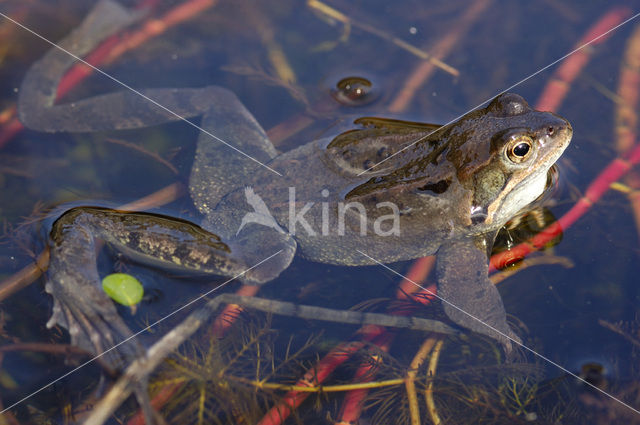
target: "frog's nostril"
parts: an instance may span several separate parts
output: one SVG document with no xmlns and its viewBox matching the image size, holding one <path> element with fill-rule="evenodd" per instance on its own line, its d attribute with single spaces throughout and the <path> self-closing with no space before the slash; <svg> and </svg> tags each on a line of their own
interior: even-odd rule
<svg viewBox="0 0 640 425">
<path fill-rule="evenodd" d="M 547 129 L 547 134 L 548 136 L 552 136 L 554 134 L 555 130 L 555 128 L 551 126 L 550 125 Z"/>
</svg>

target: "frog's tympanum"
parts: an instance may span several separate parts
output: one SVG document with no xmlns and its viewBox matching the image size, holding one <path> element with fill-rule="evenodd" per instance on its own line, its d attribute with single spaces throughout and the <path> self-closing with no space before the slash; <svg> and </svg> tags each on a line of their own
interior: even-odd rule
<svg viewBox="0 0 640 425">
<path fill-rule="evenodd" d="M 141 93 L 182 117 L 202 116 L 201 126 L 252 158 L 279 172 L 281 176 L 202 132 L 188 185 L 194 204 L 205 217 L 200 226 L 162 216 L 94 208 L 75 208 L 62 215 L 53 226 L 51 258 L 46 289 L 54 298 L 54 309 L 49 326 L 59 324 L 69 329 L 73 343 L 99 353 L 130 334 L 110 299 L 101 291 L 94 250 L 95 240 L 100 238 L 128 255 L 155 264 L 231 277 L 250 269 L 238 279 L 259 285 L 275 278 L 289 265 L 296 252 L 312 261 L 352 266 L 401 261 L 437 253 L 438 294 L 447 301 L 443 306 L 450 319 L 463 327 L 498 339 L 508 352 L 517 337 L 508 325 L 501 297 L 487 277 L 487 257 L 499 227 L 544 191 L 548 171 L 568 145 L 573 131 L 568 121 L 551 113 L 533 110 L 518 94 L 501 94 L 486 107 L 469 113 L 447 127 L 370 118 L 358 120 L 365 128 L 305 144 L 287 153 L 278 153 L 254 118 L 229 90 L 215 86 L 193 89 L 149 89 Z M 30 69 L 20 90 L 19 111 L 22 122 L 33 130 L 79 132 L 136 128 L 177 120 L 176 116 L 130 90 L 106 94 L 67 104 L 53 104 L 60 78 L 76 60 L 55 47 Z M 137 18 L 114 1 L 101 1 L 74 32 L 59 44 L 79 57 L 87 53 L 99 42 Z M 278 251 L 274 258 L 254 266 Z"/>
</svg>

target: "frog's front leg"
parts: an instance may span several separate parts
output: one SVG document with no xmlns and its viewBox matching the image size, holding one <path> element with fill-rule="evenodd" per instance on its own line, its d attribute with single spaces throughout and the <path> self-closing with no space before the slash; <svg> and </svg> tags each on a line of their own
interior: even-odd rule
<svg viewBox="0 0 640 425">
<path fill-rule="evenodd" d="M 247 260 L 234 254 L 233 249 L 217 236 L 191 223 L 153 214 L 124 212 L 100 208 L 80 207 L 69 210 L 54 223 L 51 233 L 52 243 L 50 264 L 46 289 L 54 298 L 54 311 L 48 324 L 49 328 L 57 324 L 68 328 L 73 344 L 97 354 L 101 353 L 130 336 L 131 332 L 120 317 L 113 303 L 102 290 L 96 264 L 95 251 L 96 240 L 100 239 L 129 256 L 145 263 L 230 277 L 240 275 L 252 266 Z M 141 352 L 140 348 L 127 343 L 116 352 L 109 353 L 108 359 L 115 366 Z M 262 275 L 255 277 L 251 269 L 244 280 L 256 283 L 263 280 Z"/>
<path fill-rule="evenodd" d="M 488 278 L 487 240 L 481 237 L 450 241 L 441 246 L 438 252 L 436 268 L 438 283 L 438 295 L 444 299 L 443 305 L 445 312 L 450 319 L 459 325 L 471 330 L 491 337 L 501 342 L 508 356 L 512 350 L 512 341 L 520 342 L 519 338 L 508 325 L 506 321 L 506 312 L 500 295 L 497 289 Z"/>
</svg>

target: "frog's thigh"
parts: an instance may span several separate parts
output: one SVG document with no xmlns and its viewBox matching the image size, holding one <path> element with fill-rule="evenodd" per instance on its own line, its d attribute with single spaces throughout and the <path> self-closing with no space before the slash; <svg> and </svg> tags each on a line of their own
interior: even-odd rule
<svg viewBox="0 0 640 425">
<path fill-rule="evenodd" d="M 218 237 L 193 224 L 165 217 L 141 213 L 128 213 L 100 208 L 81 207 L 69 210 L 54 223 L 51 233 L 53 243 L 46 290 L 54 297 L 54 310 L 48 326 L 59 324 L 69 330 L 73 344 L 94 352 L 99 353 L 128 337 L 131 333 L 118 314 L 113 303 L 102 290 L 95 257 L 95 240 L 101 239 L 127 255 L 148 264 L 211 273 L 228 277 L 240 274 L 247 268 L 240 257 L 236 257 Z"/>
<path fill-rule="evenodd" d="M 249 266 L 248 271 L 240 277 L 243 282 L 249 284 L 262 284 L 274 279 L 289 266 L 295 255 L 297 244 L 294 238 L 279 227 L 272 217 L 267 217 L 263 220 L 252 213 L 235 208 L 230 207 L 214 211 L 208 215 L 202 226 L 223 235 L 225 242 L 229 244 L 234 254 L 240 256 L 243 263 Z"/>
<path fill-rule="evenodd" d="M 198 146 L 190 178 L 190 189 L 193 200 L 203 214 L 209 214 L 222 196 L 244 185 L 256 170 L 261 170 L 260 163 L 269 163 L 278 153 L 264 130 L 253 116 L 232 92 L 217 86 L 209 100 L 210 107 L 203 117 L 201 125 L 206 132 L 200 132 Z"/>
<path fill-rule="evenodd" d="M 511 349 L 511 343 L 505 335 L 519 342 L 519 339 L 506 322 L 506 314 L 501 297 L 497 289 L 488 278 L 488 268 L 486 251 L 477 247 L 471 239 L 460 241 L 455 241 L 444 245 L 438 250 L 437 261 L 438 295 L 444 299 L 443 306 L 446 313 L 451 320 L 460 325 L 475 332 L 487 335 L 501 342 L 508 353 Z"/>
</svg>

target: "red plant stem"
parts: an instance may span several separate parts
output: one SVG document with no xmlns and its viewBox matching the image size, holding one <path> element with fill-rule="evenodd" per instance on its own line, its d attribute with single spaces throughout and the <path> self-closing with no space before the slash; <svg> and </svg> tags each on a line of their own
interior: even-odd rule
<svg viewBox="0 0 640 425">
<path fill-rule="evenodd" d="M 244 309 L 240 306 L 235 304 L 226 305 L 223 310 L 216 318 L 209 331 L 209 335 L 214 338 L 222 338 Z M 248 296 L 254 296 L 259 292 L 260 286 L 256 285 L 242 285 L 236 292 L 237 295 Z"/>
<path fill-rule="evenodd" d="M 160 18 L 151 18 L 147 20 L 135 31 L 123 36 L 115 35 L 102 42 L 85 60 L 93 66 L 103 66 L 111 63 L 125 53 L 136 48 L 145 43 L 150 39 L 159 36 L 170 28 L 196 16 L 206 9 L 216 4 L 218 0 L 191 0 L 183 3 L 170 10 Z M 94 72 L 92 68 L 80 63 L 71 68 L 61 81 L 58 90 L 58 99 Z"/>
<path fill-rule="evenodd" d="M 15 117 L 16 107 L 15 105 L 6 108 L 2 111 L 0 113 L 0 125 L 5 125 L 11 120 Z"/>
<path fill-rule="evenodd" d="M 435 264 L 435 256 L 427 256 L 415 260 L 411 267 L 405 275 L 405 278 L 399 283 L 396 295 L 397 299 L 410 299 L 407 295 L 416 292 L 419 288 L 416 283 L 420 284 L 425 281 L 433 268 Z"/>
<path fill-rule="evenodd" d="M 154 409 L 158 410 L 167 403 L 176 392 L 181 389 L 184 384 L 185 383 L 179 382 L 165 385 L 153 398 L 151 401 L 151 405 Z M 137 413 L 126 422 L 126 425 L 144 425 L 145 423 L 144 415 L 140 409 Z"/>
<path fill-rule="evenodd" d="M 59 82 L 56 96 L 56 100 L 63 98 L 73 88 L 80 84 L 86 78 L 95 72 L 93 68 L 83 63 L 79 63 L 72 66 Z M 105 40 L 84 58 L 85 61 L 94 66 L 100 66 L 105 64 L 105 59 L 114 48 L 119 44 L 123 42 L 123 37 L 120 35 L 113 35 Z"/>
<path fill-rule="evenodd" d="M 638 106 L 640 83 L 640 39 L 640 26 L 637 26 L 628 41 L 623 62 L 621 67 L 617 93 L 621 100 L 617 104 L 615 120 L 616 148 L 619 154 L 626 152 L 632 147 L 636 138 L 637 124 L 638 120 L 636 111 Z"/>
<path fill-rule="evenodd" d="M 25 128 L 15 115 L 8 123 L 0 127 L 0 148 L 2 147 L 11 140 L 19 133 Z"/>
<path fill-rule="evenodd" d="M 294 385 L 310 387 L 320 385 L 332 372 L 352 355 L 361 349 L 366 345 L 364 341 L 354 341 L 340 344 L 329 352 L 315 367 L 307 371 L 303 377 Z M 283 398 L 276 406 L 272 407 L 258 423 L 258 425 L 272 425 L 281 424 L 290 414 L 295 409 L 311 394 L 306 392 L 290 391 Z"/>
<path fill-rule="evenodd" d="M 433 255 L 416 260 L 412 266 L 406 277 L 400 284 L 408 282 L 414 290 L 420 289 L 412 294 L 411 299 L 427 306 L 435 297 L 436 290 L 436 285 L 431 285 L 424 289 L 421 289 L 415 284 L 425 280 L 429 273 L 433 264 Z M 337 425 L 345 425 L 357 423 L 361 413 L 364 399 L 370 391 L 366 389 L 350 390 L 346 393 L 338 420 Z M 394 331 L 376 327 L 380 334 L 374 339 L 373 344 L 377 345 L 383 351 L 388 352 L 391 344 L 396 334 Z M 372 370 L 371 364 L 364 364 L 357 369 L 355 376 L 356 381 L 363 382 L 370 382 L 374 377 Z M 390 314 L 407 315 L 411 315 L 416 309 L 416 305 L 412 305 L 403 311 L 397 309 Z M 398 291 L 398 298 L 407 298 L 405 292 Z"/>
<path fill-rule="evenodd" d="M 361 414 L 364 400 L 369 393 L 369 389 L 358 389 L 351 390 L 346 393 L 336 425 L 348 425 L 357 423 Z M 354 376 L 354 382 L 371 382 L 374 377 L 381 359 L 376 355 L 371 355 L 369 361 L 363 363 L 357 370 Z M 378 336 L 372 343 L 379 348 L 379 350 L 385 353 L 389 351 L 392 342 L 397 333 L 390 331 L 386 331 Z"/>
<path fill-rule="evenodd" d="M 358 332 L 361 336 L 360 341 L 340 344 L 332 350 L 319 361 L 315 368 L 305 373 L 302 379 L 297 382 L 295 386 L 309 386 L 322 384 L 336 368 L 349 359 L 351 355 L 363 348 L 365 344 L 374 341 L 378 338 L 384 339 L 393 334 L 382 327 L 373 325 L 362 326 Z M 421 292 L 415 284 L 423 282 L 428 275 L 433 264 L 433 257 L 425 257 L 415 261 L 407 274 L 407 278 L 413 280 L 403 279 L 400 285 L 403 290 L 399 290 L 397 294 L 399 299 L 406 299 L 406 294 L 415 294 L 412 298 L 424 304 L 428 303 L 432 296 L 428 292 L 426 296 L 420 296 Z M 279 403 L 268 411 L 258 425 L 279 425 L 288 417 L 292 410 L 298 407 L 310 394 L 306 392 L 289 391 Z M 403 310 L 392 310 L 389 314 L 410 315 L 415 309 L 407 308 Z M 435 285 L 431 285 L 426 289 L 432 293 L 436 291 Z M 356 395 L 351 396 L 348 391 L 347 396 L 356 399 Z"/>
<path fill-rule="evenodd" d="M 619 155 L 626 153 L 633 145 L 633 141 L 636 140 L 638 124 L 637 108 L 640 97 L 640 26 L 637 26 L 627 42 L 624 58 L 621 68 L 617 93 L 620 100 L 616 105 L 615 125 L 614 132 L 616 136 L 616 148 Z M 628 196 L 632 210 L 637 232 L 640 236 L 640 204 L 638 194 L 640 190 L 640 175 L 636 172 L 631 172 L 625 177 L 624 182 L 630 189 Z"/>
<path fill-rule="evenodd" d="M 572 83 L 591 57 L 593 51 L 587 48 L 583 48 L 570 56 L 559 66 L 545 87 L 536 105 L 536 109 L 547 111 L 557 111 L 561 103 L 564 99 L 570 88 Z M 577 44 L 577 47 L 589 42 L 600 36 L 623 21 L 631 14 L 631 10 L 626 7 L 614 7 L 592 26 L 580 40 Z M 612 34 L 610 33 L 594 41 L 589 45 L 593 46 L 603 42 Z"/>
<path fill-rule="evenodd" d="M 357 389 L 346 392 L 339 415 L 335 425 L 351 425 L 356 423 L 360 416 L 362 410 L 364 397 L 365 398 L 369 392 L 365 389 Z M 369 364 L 363 364 L 358 369 L 354 375 L 354 382 L 369 382 L 366 378 L 371 372 L 373 365 Z"/>
</svg>

